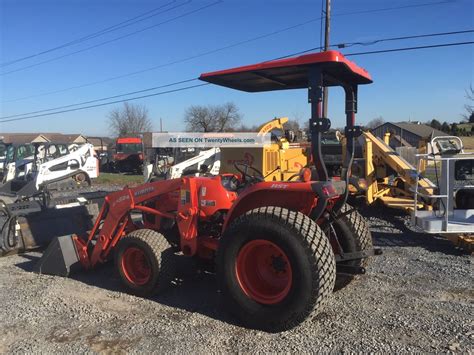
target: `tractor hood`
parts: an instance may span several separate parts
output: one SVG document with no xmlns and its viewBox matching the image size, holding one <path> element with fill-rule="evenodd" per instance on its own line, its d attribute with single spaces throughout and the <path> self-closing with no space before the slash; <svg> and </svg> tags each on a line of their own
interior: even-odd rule
<svg viewBox="0 0 474 355">
<path fill-rule="evenodd" d="M 324 86 L 337 86 L 343 83 L 356 85 L 373 83 L 370 74 L 364 69 L 358 66 L 353 62 L 345 58 L 344 55 L 337 51 L 327 51 L 325 52 L 315 53 L 292 58 L 268 61 L 257 64 L 239 67 L 215 72 L 205 73 L 200 76 L 200 80 L 227 87 L 248 92 L 258 92 L 278 90 L 295 89 L 307 88 L 309 81 L 309 68 L 314 67 L 318 67 L 324 74 Z"/>
</svg>

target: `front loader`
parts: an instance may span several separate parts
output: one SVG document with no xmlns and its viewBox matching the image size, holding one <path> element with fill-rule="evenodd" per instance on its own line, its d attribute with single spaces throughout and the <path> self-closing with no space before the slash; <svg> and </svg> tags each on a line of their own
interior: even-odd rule
<svg viewBox="0 0 474 355">
<path fill-rule="evenodd" d="M 272 331 L 289 329 L 299 324 L 322 306 L 332 292 L 347 285 L 355 275 L 364 273 L 368 256 L 379 253 L 373 247 L 366 221 L 346 203 L 348 178 L 353 154 L 353 140 L 361 131 L 355 124 L 358 85 L 372 83 L 369 74 L 337 52 L 329 51 L 201 75 L 201 80 L 249 92 L 308 88 L 311 107 L 310 125 L 312 140 L 312 157 L 317 177 L 307 169 L 301 169 L 300 174 L 290 181 L 264 181 L 263 173 L 243 162 L 234 162 L 238 174 L 231 173 L 208 177 L 192 176 L 153 182 L 115 192 L 108 195 L 91 231 L 87 234 L 60 237 L 47 249 L 36 267 L 38 272 L 66 276 L 75 268 L 91 270 L 97 265 L 114 259 L 117 271 L 125 287 L 132 293 L 144 296 L 163 290 L 174 277 L 174 253 L 178 251 L 187 256 L 214 263 L 218 284 L 228 308 L 245 326 Z M 321 134 L 330 128 L 330 120 L 321 116 L 323 86 L 342 86 L 346 92 L 347 152 L 341 181 L 329 180 L 321 153 Z M 141 221 L 133 217 L 138 213 L 142 214 Z"/>
</svg>

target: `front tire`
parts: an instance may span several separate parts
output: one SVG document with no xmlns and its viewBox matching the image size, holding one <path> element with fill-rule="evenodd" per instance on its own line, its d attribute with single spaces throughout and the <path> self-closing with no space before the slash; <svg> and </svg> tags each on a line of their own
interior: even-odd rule
<svg viewBox="0 0 474 355">
<path fill-rule="evenodd" d="M 174 273 L 174 269 L 172 261 L 174 254 L 164 236 L 157 232 L 149 229 L 141 229 L 132 232 L 120 240 L 116 247 L 115 260 L 115 266 L 124 285 L 130 293 L 141 296 L 149 296 L 162 291 L 168 287 L 173 278 Z"/>
<path fill-rule="evenodd" d="M 217 276 L 220 288 L 229 311 L 239 318 L 245 326 L 270 331 L 278 331 L 290 329 L 304 321 L 313 311 L 318 310 L 332 292 L 335 280 L 335 259 L 328 240 L 317 224 L 304 214 L 277 207 L 264 207 L 252 210 L 234 220 L 224 234 L 221 240 L 217 255 Z"/>
</svg>

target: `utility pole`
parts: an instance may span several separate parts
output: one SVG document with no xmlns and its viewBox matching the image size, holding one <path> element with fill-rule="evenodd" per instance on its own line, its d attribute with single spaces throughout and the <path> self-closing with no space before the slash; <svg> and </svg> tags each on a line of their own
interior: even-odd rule
<svg viewBox="0 0 474 355">
<path fill-rule="evenodd" d="M 330 42 L 329 44 L 330 38 L 330 22 L 331 4 L 331 0 L 326 0 L 325 19 L 325 36 L 324 49 L 325 51 L 329 50 Z M 323 117 L 328 117 L 328 113 L 327 109 L 328 105 L 328 88 L 324 86 L 323 97 Z"/>
</svg>

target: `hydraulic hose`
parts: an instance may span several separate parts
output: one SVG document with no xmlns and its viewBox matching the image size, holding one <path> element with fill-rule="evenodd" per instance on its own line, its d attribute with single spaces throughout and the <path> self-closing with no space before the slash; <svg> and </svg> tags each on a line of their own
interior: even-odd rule
<svg viewBox="0 0 474 355">
<path fill-rule="evenodd" d="M 5 253 L 18 249 L 19 243 L 18 239 L 15 234 L 15 226 L 17 221 L 16 216 L 8 216 L 7 214 L 7 219 L 3 224 L 1 228 L 0 237 L 0 249 Z"/>
</svg>

